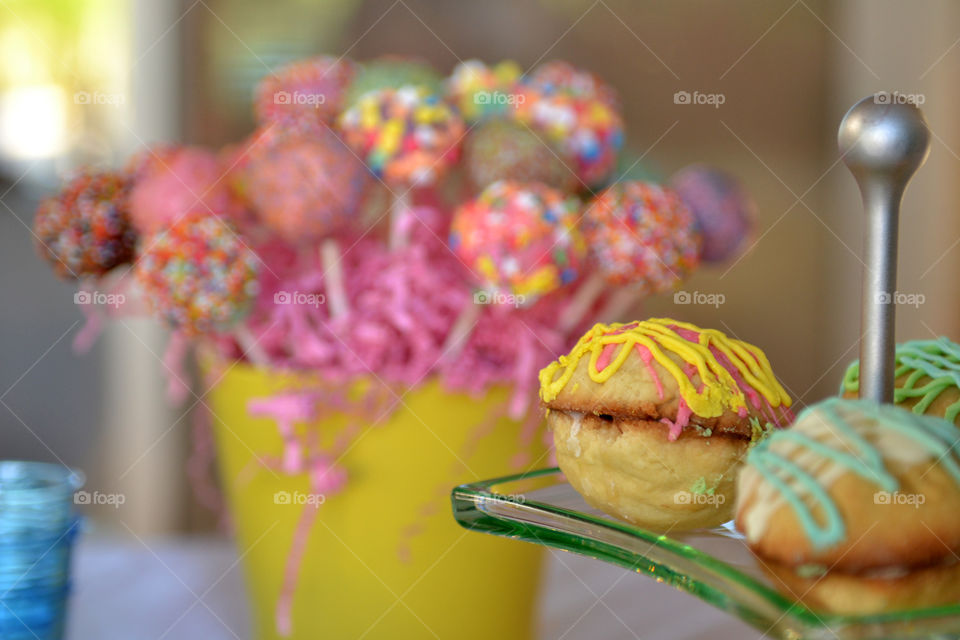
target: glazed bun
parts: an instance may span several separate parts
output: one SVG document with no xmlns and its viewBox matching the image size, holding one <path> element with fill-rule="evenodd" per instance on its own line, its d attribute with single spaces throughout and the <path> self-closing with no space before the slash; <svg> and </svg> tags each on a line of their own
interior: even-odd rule
<svg viewBox="0 0 960 640">
<path fill-rule="evenodd" d="M 918 414 L 943 417 L 960 427 L 960 346 L 944 337 L 934 340 L 914 340 L 897 345 L 895 352 L 895 383 L 894 400 L 897 405 L 907 408 Z M 859 361 L 854 361 L 845 372 L 841 392 L 844 397 L 856 398 L 859 391 Z"/>
<path fill-rule="evenodd" d="M 547 410 L 547 424 L 553 433 L 558 463 L 571 485 L 593 506 L 619 519 L 656 531 L 680 530 L 714 526 L 731 519 L 736 471 L 747 449 L 773 425 L 784 426 L 791 421 L 788 396 L 774 377 L 764 354 L 757 347 L 729 338 L 719 332 L 668 319 L 653 319 L 629 324 L 595 325 L 570 352 L 541 371 L 541 399 Z"/>
<path fill-rule="evenodd" d="M 902 408 L 860 400 L 833 398 L 805 410 L 791 429 L 774 433 L 751 451 L 739 476 L 735 523 L 765 568 L 789 594 L 812 607 L 843 613 L 865 613 L 956 602 L 960 597 L 956 551 L 960 550 L 960 466 L 957 449 L 960 433 L 953 424 L 940 418 L 918 416 Z"/>
</svg>

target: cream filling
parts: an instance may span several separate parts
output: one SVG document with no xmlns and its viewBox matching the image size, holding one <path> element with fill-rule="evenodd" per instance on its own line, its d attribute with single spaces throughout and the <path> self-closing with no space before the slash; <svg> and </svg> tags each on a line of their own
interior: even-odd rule
<svg viewBox="0 0 960 640">
<path fill-rule="evenodd" d="M 572 421 L 571 428 L 566 441 L 568 448 L 572 451 L 574 456 L 579 458 L 582 451 L 579 439 L 579 434 L 581 430 L 584 416 L 583 412 L 568 411 L 567 415 L 571 417 Z"/>
</svg>

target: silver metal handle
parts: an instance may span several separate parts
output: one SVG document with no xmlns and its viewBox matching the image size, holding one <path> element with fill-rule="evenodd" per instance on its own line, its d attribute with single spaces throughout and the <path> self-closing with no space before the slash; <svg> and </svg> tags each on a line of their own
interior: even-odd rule
<svg viewBox="0 0 960 640">
<path fill-rule="evenodd" d="M 838 143 L 844 161 L 859 185 L 867 217 L 865 233 L 865 269 L 863 274 L 861 307 L 862 337 L 860 344 L 860 397 L 888 403 L 893 401 L 897 257 L 899 212 L 903 194 L 910 179 L 927 158 L 930 144 L 930 134 L 922 112 L 913 104 L 899 102 L 900 94 L 879 93 L 862 99 L 849 110 L 840 125 Z"/>
</svg>

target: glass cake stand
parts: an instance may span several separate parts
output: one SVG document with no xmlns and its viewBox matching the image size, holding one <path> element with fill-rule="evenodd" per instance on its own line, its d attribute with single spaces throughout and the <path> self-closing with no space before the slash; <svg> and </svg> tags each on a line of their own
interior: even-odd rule
<svg viewBox="0 0 960 640">
<path fill-rule="evenodd" d="M 960 638 L 960 605 L 864 616 L 844 616 L 815 612 L 779 593 L 742 540 L 742 536 L 729 524 L 713 529 L 662 535 L 619 522 L 588 506 L 556 467 L 456 487 L 451 494 L 455 519 L 465 528 L 574 552 L 644 574 L 696 596 L 778 639 L 817 638 Z"/>
</svg>

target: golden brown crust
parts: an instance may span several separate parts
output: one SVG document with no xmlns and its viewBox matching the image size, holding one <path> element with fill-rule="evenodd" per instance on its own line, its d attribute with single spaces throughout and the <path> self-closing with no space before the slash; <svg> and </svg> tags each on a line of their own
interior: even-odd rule
<svg viewBox="0 0 960 640">
<path fill-rule="evenodd" d="M 891 461 L 887 462 L 888 470 L 899 479 L 901 503 L 894 497 L 888 500 L 875 484 L 851 472 L 844 473 L 828 489 L 841 514 L 846 531 L 845 542 L 823 550 L 814 549 L 794 511 L 785 501 L 772 512 L 762 536 L 749 542 L 754 552 L 767 561 L 789 567 L 811 564 L 824 565 L 849 574 L 891 566 L 918 567 L 939 563 L 952 556 L 960 547 L 960 494 L 952 476 L 934 460 L 906 468 Z M 736 523 L 739 530 L 750 533 L 743 515 L 751 510 L 756 496 L 741 483 Z M 819 522 L 824 522 L 818 506 L 813 512 Z"/>
<path fill-rule="evenodd" d="M 810 609 L 841 614 L 860 615 L 937 606 L 960 602 L 960 564 L 955 563 L 936 565 L 905 571 L 900 576 L 895 569 L 886 578 L 881 574 L 875 576 L 848 574 L 833 570 L 817 577 L 800 577 L 793 568 L 769 562 L 761 562 L 762 567 L 780 591 L 789 598 L 800 601 Z"/>
<path fill-rule="evenodd" d="M 543 403 L 546 408 L 628 418 L 637 418 L 657 421 L 664 418 L 675 422 L 682 397 L 676 379 L 656 361 L 651 361 L 650 365 L 661 383 L 660 390 L 644 362 L 639 357 L 628 357 L 614 375 L 604 383 L 593 382 L 588 372 L 589 358 L 585 357 L 580 359 L 570 380 L 552 401 Z M 719 416 L 707 417 L 691 415 L 689 424 L 724 432 L 736 432 L 749 437 L 752 431 L 750 418 L 755 417 L 764 425 L 769 420 L 750 407 L 745 418 L 729 409 Z M 773 409 L 778 420 L 783 424 L 789 423 L 784 406 Z M 687 365 L 680 357 L 671 352 L 665 352 L 682 369 Z M 694 372 L 690 379 L 695 388 L 702 384 L 699 376 Z"/>
<path fill-rule="evenodd" d="M 736 471 L 749 445 L 749 439 L 736 435 L 701 436 L 691 429 L 685 430 L 675 442 L 668 441 L 668 427 L 656 421 L 615 416 L 610 421 L 591 414 L 577 415 L 560 410 L 551 410 L 546 421 L 553 432 L 558 463 L 571 485 L 593 506 L 615 517 L 639 526 L 660 531 L 676 531 L 720 525 L 732 516 Z"/>
</svg>

